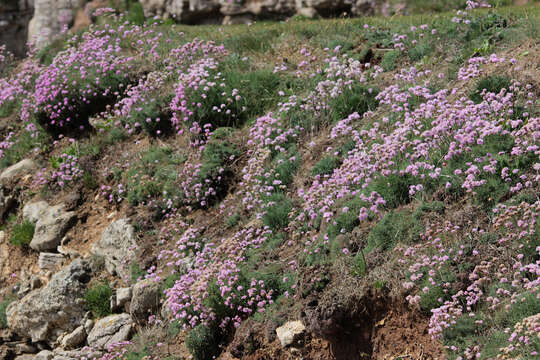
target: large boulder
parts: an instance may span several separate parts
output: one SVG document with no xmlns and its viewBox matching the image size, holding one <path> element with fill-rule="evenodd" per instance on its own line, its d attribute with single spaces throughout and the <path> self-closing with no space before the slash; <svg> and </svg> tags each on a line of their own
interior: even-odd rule
<svg viewBox="0 0 540 360">
<path fill-rule="evenodd" d="M 102 350 L 107 349 L 109 345 L 128 340 L 131 336 L 134 324 L 129 314 L 115 314 L 98 320 L 88 335 L 88 345 L 94 349 Z"/>
<path fill-rule="evenodd" d="M 130 305 L 130 314 L 138 323 L 144 323 L 150 315 L 152 315 L 159 313 L 161 293 L 160 284 L 150 279 L 146 279 L 135 284 Z"/>
<path fill-rule="evenodd" d="M 30 337 L 33 342 L 47 342 L 52 347 L 60 335 L 66 332 L 70 332 L 80 326 L 85 314 L 83 297 L 86 288 L 86 284 L 90 279 L 90 266 L 88 262 L 78 259 L 54 275 L 46 286 L 40 289 L 32 291 L 19 301 L 11 303 L 6 311 L 8 327 L 14 332 L 23 337 Z"/>
<path fill-rule="evenodd" d="M 65 211 L 63 205 L 50 206 L 44 201 L 28 204 L 23 209 L 23 217 L 27 220 L 35 223 L 35 228 L 34 235 L 30 244 L 30 248 L 39 251 L 45 251 L 56 250 L 66 232 L 73 224 L 76 219 L 75 212 Z"/>
<path fill-rule="evenodd" d="M 133 259 L 135 255 L 136 241 L 135 231 L 132 225 L 129 224 L 127 219 L 121 219 L 111 223 L 104 231 L 100 240 L 91 246 L 91 253 L 97 256 L 104 257 L 106 270 L 112 275 L 117 275 L 125 279 L 129 279 L 130 275 L 130 270 L 128 265 L 129 261 Z"/>
</svg>

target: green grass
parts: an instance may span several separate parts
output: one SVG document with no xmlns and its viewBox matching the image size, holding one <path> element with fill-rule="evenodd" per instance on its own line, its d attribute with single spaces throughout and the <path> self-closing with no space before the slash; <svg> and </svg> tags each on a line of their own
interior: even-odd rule
<svg viewBox="0 0 540 360">
<path fill-rule="evenodd" d="M 269 226 L 273 230 L 281 230 L 287 226 L 289 222 L 289 214 L 292 209 L 292 201 L 285 195 L 281 193 L 276 193 L 266 198 L 265 200 L 269 205 L 266 209 L 266 211 L 262 219 L 264 225 Z"/>
<path fill-rule="evenodd" d="M 412 244 L 420 240 L 420 235 L 423 231 L 422 225 L 406 210 L 398 210 L 387 213 L 380 222 L 378 222 L 368 235 L 367 244 L 367 250 L 368 252 L 376 248 L 385 251 L 392 249 L 396 243 Z"/>
<path fill-rule="evenodd" d="M 318 162 L 315 165 L 312 171 L 312 175 L 314 176 L 319 175 L 329 175 L 333 173 L 334 169 L 338 168 L 341 164 L 341 162 L 337 157 L 333 156 L 327 156 L 322 159 Z"/>
<path fill-rule="evenodd" d="M 112 312 L 110 306 L 110 299 L 113 293 L 112 289 L 108 284 L 104 283 L 100 283 L 94 285 L 86 291 L 84 298 L 87 304 L 87 308 L 92 314 L 95 319 L 101 318 L 110 315 Z"/>
<path fill-rule="evenodd" d="M 13 225 L 10 241 L 11 244 L 22 247 L 28 247 L 33 237 L 35 229 L 35 225 L 31 222 L 26 220 L 21 223 Z"/>
</svg>

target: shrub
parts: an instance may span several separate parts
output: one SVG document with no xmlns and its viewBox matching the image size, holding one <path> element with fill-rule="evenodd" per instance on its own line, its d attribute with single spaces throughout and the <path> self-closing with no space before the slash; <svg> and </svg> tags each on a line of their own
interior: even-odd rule
<svg viewBox="0 0 540 360">
<path fill-rule="evenodd" d="M 313 167 L 312 173 L 314 176 L 319 175 L 329 175 L 333 173 L 334 169 L 338 168 L 339 167 L 341 163 L 339 159 L 337 157 L 333 156 L 328 156 L 326 157 L 325 157 L 315 164 L 314 169 Z"/>
<path fill-rule="evenodd" d="M 28 247 L 33 237 L 35 229 L 35 224 L 25 219 L 21 224 L 16 224 L 13 226 L 12 233 L 10 239 L 10 243 L 14 245 L 24 247 Z"/>
<path fill-rule="evenodd" d="M 220 348 L 219 350 L 220 337 L 217 331 L 201 324 L 190 331 L 186 338 L 186 346 L 195 360 L 210 360 L 215 358 L 219 354 Z"/>
<path fill-rule="evenodd" d="M 281 193 L 277 193 L 272 195 L 265 199 L 267 204 L 265 213 L 262 219 L 264 225 L 268 226 L 273 230 L 280 230 L 287 226 L 289 222 L 289 214 L 292 209 L 292 201 L 283 194 Z"/>
<path fill-rule="evenodd" d="M 406 210 L 399 211 L 393 211 L 385 215 L 382 220 L 378 222 L 368 235 L 367 245 L 368 251 L 377 248 L 385 251 L 390 249 L 398 242 L 406 243 L 407 244 L 413 243 L 420 239 L 420 235 L 423 229 L 420 223 Z"/>
<path fill-rule="evenodd" d="M 107 284 L 103 283 L 95 284 L 95 285 L 88 289 L 84 297 L 87 303 L 87 307 L 89 311 L 91 311 L 94 318 L 101 318 L 111 314 L 112 312 L 110 306 L 110 299 L 113 293 L 111 287 Z"/>
<path fill-rule="evenodd" d="M 481 78 L 476 84 L 475 89 L 469 96 L 475 103 L 479 103 L 483 101 L 482 93 L 484 89 L 485 91 L 497 94 L 504 88 L 509 89 L 511 82 L 508 77 L 494 75 Z"/>
</svg>

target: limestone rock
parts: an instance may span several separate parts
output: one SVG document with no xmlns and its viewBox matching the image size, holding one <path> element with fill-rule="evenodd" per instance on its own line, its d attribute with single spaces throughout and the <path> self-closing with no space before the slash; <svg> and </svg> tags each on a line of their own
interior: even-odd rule
<svg viewBox="0 0 540 360">
<path fill-rule="evenodd" d="M 62 341 L 61 342 L 61 346 L 65 349 L 74 349 L 79 347 L 84 344 L 87 335 L 85 329 L 85 327 L 81 325 L 81 326 L 77 327 L 73 332 L 63 337 Z"/>
<path fill-rule="evenodd" d="M 305 334 L 306 329 L 301 321 L 291 321 L 286 323 L 282 326 L 277 328 L 276 331 L 277 336 L 282 346 L 286 347 L 292 344 L 297 341 Z"/>
<path fill-rule="evenodd" d="M 10 166 L 3 171 L 0 175 L 0 181 L 5 182 L 9 182 L 14 181 L 23 176 L 29 174 L 33 173 L 37 166 L 31 159 L 25 159 L 15 164 Z"/>
<path fill-rule="evenodd" d="M 41 270 L 48 270 L 53 271 L 60 267 L 63 262 L 66 258 L 61 254 L 41 252 L 39 255 L 38 261 L 38 265 Z"/>
<path fill-rule="evenodd" d="M 138 282 L 133 289 L 133 295 L 130 306 L 130 314 L 137 322 L 144 323 L 150 315 L 158 313 L 160 305 L 160 297 L 161 293 L 159 284 L 149 279 Z"/>
<path fill-rule="evenodd" d="M 76 217 L 74 212 L 65 211 L 63 205 L 50 206 L 44 201 L 28 204 L 23 209 L 23 217 L 36 225 L 33 238 L 29 246 L 35 250 L 40 251 L 55 250 L 60 243 L 62 238 L 74 221 Z"/>
<path fill-rule="evenodd" d="M 83 296 L 86 289 L 86 284 L 90 278 L 90 267 L 88 262 L 77 259 L 68 266 L 54 275 L 45 287 L 32 291 L 19 301 L 13 302 L 6 310 L 8 327 L 13 331 L 23 337 L 30 337 L 34 343 L 43 341 L 53 345 L 61 334 L 65 332 L 70 332 L 80 325 L 85 313 Z"/>
<path fill-rule="evenodd" d="M 133 226 L 129 224 L 127 219 L 121 219 L 111 223 L 104 231 L 100 240 L 92 245 L 91 252 L 94 255 L 104 257 L 105 261 L 105 266 L 108 272 L 113 275 L 118 275 L 125 279 L 130 277 L 130 272 L 127 265 L 129 261 L 134 258 L 134 249 L 136 245 L 135 236 L 135 232 Z"/>
<path fill-rule="evenodd" d="M 95 349 L 106 349 L 111 344 L 128 340 L 132 332 L 134 324 L 129 314 L 115 314 L 101 319 L 96 322 L 93 328 L 88 335 L 88 342 L 89 346 Z"/>
</svg>

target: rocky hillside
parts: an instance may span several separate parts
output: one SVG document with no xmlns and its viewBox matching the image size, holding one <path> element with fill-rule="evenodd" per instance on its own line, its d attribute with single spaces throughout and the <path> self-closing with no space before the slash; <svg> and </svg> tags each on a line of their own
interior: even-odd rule
<svg viewBox="0 0 540 360">
<path fill-rule="evenodd" d="M 498 2 L 455 1 L 457 11 L 406 16 L 341 18 L 314 21 L 298 15 L 281 22 L 257 21 L 239 25 L 186 26 L 160 17 L 143 18 L 140 7 L 94 7 L 90 17 L 94 23 L 48 40 L 19 62 L 4 51 L 0 55 L 0 358 L 21 360 L 284 359 L 536 359 L 540 350 L 540 67 L 540 3 L 504 7 Z M 239 1 L 235 6 L 248 8 L 258 1 Z M 425 2 L 410 2 L 425 12 Z"/>
</svg>

